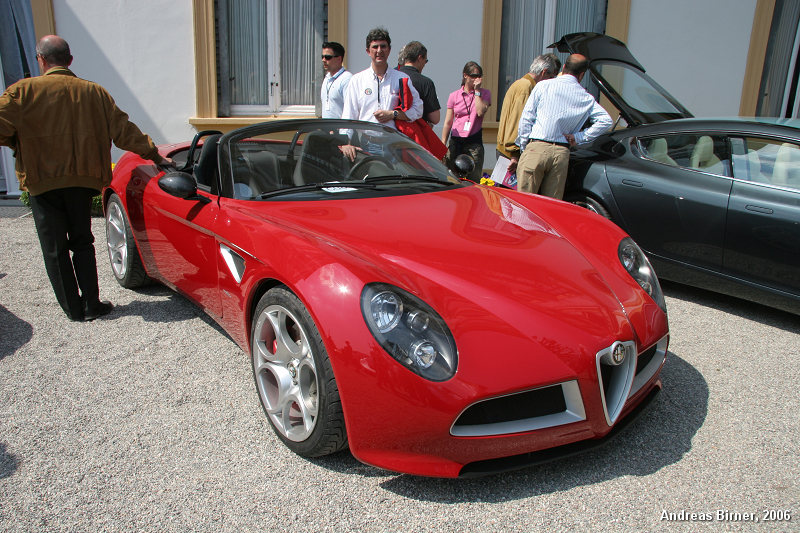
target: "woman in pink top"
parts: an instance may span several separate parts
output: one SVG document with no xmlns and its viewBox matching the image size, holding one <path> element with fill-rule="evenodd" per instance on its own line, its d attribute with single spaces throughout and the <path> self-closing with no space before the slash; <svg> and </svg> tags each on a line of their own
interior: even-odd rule
<svg viewBox="0 0 800 533">
<path fill-rule="evenodd" d="M 442 132 L 442 142 L 448 145 L 448 136 L 450 140 L 445 161 L 448 167 L 454 170 L 454 159 L 461 154 L 467 154 L 475 161 L 475 169 L 467 177 L 474 181 L 479 181 L 482 174 L 484 155 L 484 148 L 482 138 L 482 121 L 484 115 L 491 104 L 491 92 L 487 89 L 481 88 L 482 80 L 482 68 L 478 63 L 471 61 L 464 66 L 461 87 L 450 94 L 447 103 L 447 110 Z"/>
</svg>

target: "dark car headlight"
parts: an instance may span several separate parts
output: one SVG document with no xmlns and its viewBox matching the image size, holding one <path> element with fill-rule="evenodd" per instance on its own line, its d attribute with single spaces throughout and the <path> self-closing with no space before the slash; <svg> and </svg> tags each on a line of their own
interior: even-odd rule
<svg viewBox="0 0 800 533">
<path fill-rule="evenodd" d="M 361 307 L 366 324 L 377 341 L 391 356 L 412 371 L 426 379 L 434 381 L 443 381 L 452 377 L 455 373 L 457 365 L 457 353 L 454 339 L 444 320 L 427 304 L 415 296 L 397 287 L 387 284 L 374 283 L 364 286 L 361 297 Z"/>
<path fill-rule="evenodd" d="M 618 250 L 619 259 L 623 266 L 628 272 L 637 282 L 651 297 L 665 313 L 667 312 L 664 296 L 655 272 L 649 261 L 643 252 L 639 247 L 630 237 L 627 237 L 620 242 Z"/>
</svg>

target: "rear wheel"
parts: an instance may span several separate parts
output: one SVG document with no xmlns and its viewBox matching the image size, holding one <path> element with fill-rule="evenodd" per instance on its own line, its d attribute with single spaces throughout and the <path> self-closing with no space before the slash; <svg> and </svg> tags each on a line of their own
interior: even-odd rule
<svg viewBox="0 0 800 533">
<path fill-rule="evenodd" d="M 593 198 L 584 195 L 582 196 L 577 196 L 569 199 L 569 201 L 581 207 L 583 207 L 600 215 L 607 219 L 611 220 L 610 212 L 599 202 Z"/>
<path fill-rule="evenodd" d="M 337 386 L 326 350 L 320 335 L 307 310 L 296 296 L 284 288 L 274 288 L 265 293 L 257 305 L 253 320 L 251 350 L 254 377 L 261 404 L 275 432 L 288 448 L 303 457 L 318 457 L 336 452 L 348 446 L 342 408 Z"/>
<path fill-rule="evenodd" d="M 126 215 L 120 199 L 116 194 L 112 194 L 106 206 L 106 235 L 109 257 L 114 275 L 120 285 L 130 289 L 145 285 L 150 282 L 142 263 L 141 258 Z"/>
</svg>

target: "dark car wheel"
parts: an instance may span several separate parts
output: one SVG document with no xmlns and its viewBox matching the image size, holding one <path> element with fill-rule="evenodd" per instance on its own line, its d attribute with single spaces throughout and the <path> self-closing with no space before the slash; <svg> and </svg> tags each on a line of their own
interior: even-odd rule
<svg viewBox="0 0 800 533">
<path fill-rule="evenodd" d="M 343 412 L 337 386 L 326 350 L 320 335 L 309 314 L 299 299 L 285 288 L 273 288 L 263 295 L 257 306 L 253 321 L 251 349 L 254 378 L 262 406 L 278 437 L 294 452 L 305 457 L 316 457 L 330 454 L 345 448 L 347 443 Z"/>
<path fill-rule="evenodd" d="M 116 194 L 112 194 L 106 206 L 106 235 L 109 257 L 114 275 L 120 285 L 130 289 L 145 285 L 150 282 L 142 263 L 141 258 L 126 215 L 120 199 Z"/>
<path fill-rule="evenodd" d="M 611 220 L 610 212 L 599 202 L 593 198 L 586 196 L 575 196 L 567 200 L 581 207 L 583 207 L 600 215 L 607 219 Z"/>
</svg>

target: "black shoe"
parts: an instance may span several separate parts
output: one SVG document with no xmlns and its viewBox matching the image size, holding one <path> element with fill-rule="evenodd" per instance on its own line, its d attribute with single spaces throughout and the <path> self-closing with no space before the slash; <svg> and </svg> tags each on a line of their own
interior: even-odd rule
<svg viewBox="0 0 800 533">
<path fill-rule="evenodd" d="M 99 301 L 91 305 L 85 305 L 83 321 L 91 321 L 101 316 L 109 314 L 112 310 L 113 306 L 110 302 L 106 301 Z"/>
</svg>

